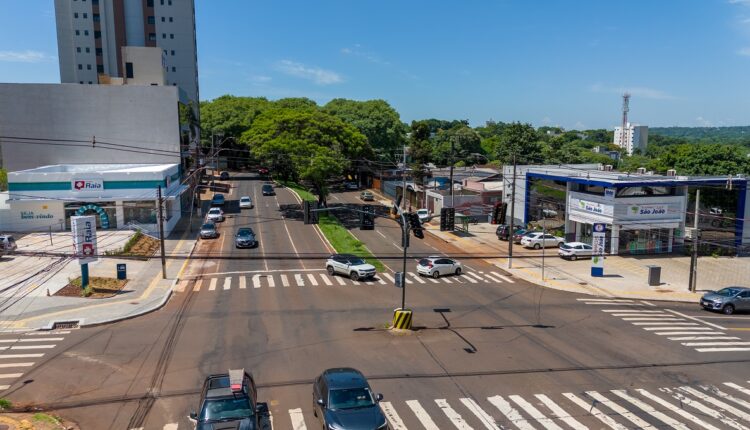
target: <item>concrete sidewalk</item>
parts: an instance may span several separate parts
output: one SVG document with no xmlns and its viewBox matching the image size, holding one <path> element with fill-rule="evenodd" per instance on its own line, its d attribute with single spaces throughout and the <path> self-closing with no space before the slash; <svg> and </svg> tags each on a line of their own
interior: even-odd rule
<svg viewBox="0 0 750 430">
<path fill-rule="evenodd" d="M 192 233 L 188 231 L 187 219 L 183 217 L 169 237 L 165 239 L 167 278 L 163 280 L 161 261 L 158 254 L 142 264 L 134 271 L 130 271 L 131 266 L 128 260 L 119 260 L 115 261 L 128 264 L 128 282 L 125 290 L 112 298 L 95 299 L 27 294 L 20 293 L 10 298 L 4 298 L 0 306 L 0 331 L 18 331 L 54 328 L 55 323 L 76 323 L 80 326 L 91 326 L 136 317 L 160 308 L 168 301 L 174 285 L 179 279 L 197 242 L 198 229 L 194 227 Z"/>
</svg>

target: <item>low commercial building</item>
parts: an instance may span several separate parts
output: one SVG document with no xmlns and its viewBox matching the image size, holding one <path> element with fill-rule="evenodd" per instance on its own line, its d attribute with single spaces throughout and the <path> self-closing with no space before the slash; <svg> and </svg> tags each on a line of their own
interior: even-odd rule
<svg viewBox="0 0 750 430">
<path fill-rule="evenodd" d="M 181 206 L 191 203 L 182 198 L 188 188 L 180 183 L 180 168 L 178 164 L 69 164 L 65 165 L 52 165 L 8 173 L 8 187 L 7 212 L 2 218 L 4 222 L 0 229 L 13 232 L 44 231 L 51 229 L 57 231 L 70 229 L 70 217 L 77 215 L 97 215 L 97 230 L 109 230 L 131 228 L 138 228 L 158 233 L 158 210 L 157 189 L 161 187 L 163 202 L 164 231 L 167 236 L 181 218 Z"/>
<path fill-rule="evenodd" d="M 513 215 L 516 225 L 541 225 L 565 235 L 566 240 L 591 242 L 593 223 L 607 224 L 607 249 L 610 254 L 627 253 L 667 253 L 675 251 L 683 245 L 687 235 L 692 234 L 695 189 L 704 189 L 699 219 L 702 240 L 710 241 L 718 246 L 741 248 L 750 246 L 750 227 L 744 220 L 750 218 L 750 206 L 746 204 L 749 196 L 746 177 L 665 176 L 649 174 L 635 174 L 600 170 L 597 165 L 571 165 L 565 166 L 517 166 L 514 182 L 512 166 L 505 166 L 505 188 L 504 199 L 508 204 L 509 217 L 512 190 L 515 182 L 515 211 Z"/>
</svg>

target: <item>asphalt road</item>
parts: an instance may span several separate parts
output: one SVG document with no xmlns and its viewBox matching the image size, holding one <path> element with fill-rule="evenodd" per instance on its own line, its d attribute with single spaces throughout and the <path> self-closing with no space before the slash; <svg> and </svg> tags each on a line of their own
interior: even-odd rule
<svg viewBox="0 0 750 430">
<path fill-rule="evenodd" d="M 412 238 L 407 269 L 413 271 L 417 257 L 435 254 L 461 256 L 468 273 L 434 281 L 411 276 L 406 293 L 407 306 L 414 310 L 414 333 L 397 335 L 386 330 L 394 309 L 400 305 L 401 293 L 386 276 L 401 269 L 400 228 L 391 220 L 377 219 L 375 231 L 352 230 L 391 270 L 377 280 L 355 284 L 345 278 L 324 276 L 323 260 L 330 251 L 313 226 L 303 225 L 291 191 L 277 187 L 277 196 L 260 196 L 261 181 L 250 176 L 233 181 L 227 204 L 228 219 L 220 226 L 221 237 L 201 242 L 186 271 L 189 280 L 164 309 L 143 317 L 107 326 L 72 331 L 24 376 L 31 382 L 14 384 L 5 396 L 17 403 L 51 408 L 91 429 L 193 429 L 186 415 L 197 406 L 201 384 L 207 375 L 239 367 L 252 371 L 260 387 L 260 400 L 268 404 L 274 429 L 319 428 L 311 409 L 311 380 L 327 367 L 354 366 L 368 375 L 374 390 L 385 395 L 384 407 L 394 428 L 602 428 L 611 426 L 611 420 L 627 428 L 688 423 L 690 428 L 725 428 L 736 421 L 750 427 L 750 392 L 727 386 L 710 397 L 734 405 L 734 411 L 725 408 L 713 416 L 697 406 L 719 408 L 700 396 L 706 393 L 700 386 L 734 383 L 750 391 L 750 351 L 716 350 L 712 337 L 739 344 L 750 342 L 750 314 L 728 317 L 702 312 L 695 305 L 601 300 L 541 288 L 512 278 L 501 270 L 429 236 L 423 241 Z M 254 228 L 262 245 L 254 249 L 234 249 L 233 234 L 240 225 Z M 328 202 L 357 204 L 356 193 L 339 193 Z M 256 207 L 240 211 L 236 205 L 240 195 L 251 195 Z M 685 385 L 687 391 L 659 391 Z M 743 348 L 747 345 L 729 345 L 722 349 Z"/>
</svg>

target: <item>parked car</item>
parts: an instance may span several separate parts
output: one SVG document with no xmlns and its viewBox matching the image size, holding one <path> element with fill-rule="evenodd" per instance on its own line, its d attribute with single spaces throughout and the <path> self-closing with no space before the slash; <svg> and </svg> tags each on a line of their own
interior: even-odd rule
<svg viewBox="0 0 750 430">
<path fill-rule="evenodd" d="M 200 239 L 209 239 L 218 237 L 218 231 L 215 223 L 211 222 L 206 222 L 201 226 L 200 233 Z"/>
<path fill-rule="evenodd" d="M 264 176 L 269 174 L 269 169 L 264 167 L 260 167 L 258 170 L 258 174 Z"/>
<path fill-rule="evenodd" d="M 247 208 L 253 208 L 253 204 L 252 199 L 248 196 L 242 196 L 239 201 L 239 205 L 240 209 Z"/>
<path fill-rule="evenodd" d="M 12 235 L 0 235 L 0 256 L 14 252 L 17 248 L 16 241 Z"/>
<path fill-rule="evenodd" d="M 700 300 L 700 304 L 705 310 L 720 311 L 726 315 L 730 315 L 737 311 L 750 311 L 750 288 L 735 286 L 730 286 L 717 291 L 710 291 L 704 294 Z"/>
<path fill-rule="evenodd" d="M 417 271 L 419 275 L 430 276 L 434 278 L 437 278 L 443 275 L 453 274 L 458 275 L 462 274 L 462 266 L 460 262 L 449 258 L 438 256 L 432 256 L 420 259 L 417 265 Z"/>
<path fill-rule="evenodd" d="M 536 232 L 535 231 L 524 229 L 523 228 L 516 230 L 513 235 L 513 240 L 515 244 L 520 244 L 523 238 L 528 235 L 529 235 Z"/>
<path fill-rule="evenodd" d="M 559 256 L 564 259 L 569 259 L 574 261 L 580 258 L 589 258 L 592 256 L 593 250 L 592 246 L 588 244 L 580 242 L 571 242 L 569 243 L 563 243 L 560 247 L 558 253 Z"/>
<path fill-rule="evenodd" d="M 223 194 L 217 193 L 212 197 L 211 204 L 213 206 L 223 206 L 225 203 L 225 198 Z"/>
<path fill-rule="evenodd" d="M 499 240 L 509 240 L 510 234 L 510 225 L 500 224 L 496 230 L 496 235 Z M 516 233 L 525 232 L 525 230 L 516 226 L 515 229 Z M 520 240 L 516 243 L 520 243 Z"/>
<path fill-rule="evenodd" d="M 220 180 L 228 180 L 230 177 L 229 173 L 227 171 L 223 171 L 221 172 L 220 173 Z"/>
<path fill-rule="evenodd" d="M 364 201 L 374 201 L 374 196 L 372 192 L 368 191 L 362 191 L 360 194 L 360 199 Z"/>
<path fill-rule="evenodd" d="M 214 430 L 219 428 L 226 429 L 246 429 L 251 430 L 260 429 L 262 408 L 257 404 L 257 389 L 252 375 L 242 369 L 234 370 L 230 369 L 228 373 L 210 375 L 206 379 L 202 387 L 198 414 L 194 411 L 190 413 L 189 418 L 196 423 L 195 430 Z"/>
<path fill-rule="evenodd" d="M 358 183 L 356 182 L 349 181 L 344 183 L 344 188 L 347 190 L 357 190 L 360 188 Z"/>
<path fill-rule="evenodd" d="M 247 227 L 243 227 L 238 230 L 235 236 L 235 244 L 236 248 L 252 248 L 258 246 L 259 244 L 252 228 Z"/>
<path fill-rule="evenodd" d="M 362 258 L 346 254 L 334 254 L 329 257 L 326 262 L 326 269 L 329 275 L 342 274 L 347 276 L 351 279 L 355 281 L 362 279 L 371 279 L 376 275 L 376 270 L 374 266 L 365 262 Z"/>
<path fill-rule="evenodd" d="M 275 196 L 276 194 L 272 184 L 263 184 L 262 187 L 262 195 L 265 196 Z"/>
<path fill-rule="evenodd" d="M 524 236 L 521 241 L 521 245 L 525 247 L 530 248 L 539 249 L 543 247 L 557 247 L 561 246 L 564 242 L 563 238 L 552 235 L 548 233 L 546 234 L 542 232 L 535 232 L 528 235 Z"/>
<path fill-rule="evenodd" d="M 220 222 L 224 221 L 224 215 L 223 210 L 217 207 L 213 207 L 211 208 L 210 208 L 207 214 L 206 219 L 208 221 L 216 222 Z"/>
<path fill-rule="evenodd" d="M 421 223 L 423 224 L 430 221 L 432 218 L 431 214 L 429 213 L 428 209 L 418 209 L 416 212 L 419 217 Z"/>
<path fill-rule="evenodd" d="M 314 380 L 312 393 L 313 415 L 318 418 L 323 429 L 362 429 L 385 430 L 389 428 L 386 418 L 378 404 L 383 398 L 382 394 L 374 394 L 368 382 L 362 373 L 352 368 L 336 368 L 326 370 Z"/>
</svg>

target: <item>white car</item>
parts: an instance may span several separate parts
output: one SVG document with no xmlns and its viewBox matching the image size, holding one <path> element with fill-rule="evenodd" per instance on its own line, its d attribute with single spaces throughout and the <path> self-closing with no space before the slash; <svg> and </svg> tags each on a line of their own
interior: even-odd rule
<svg viewBox="0 0 750 430">
<path fill-rule="evenodd" d="M 373 279 L 377 271 L 374 266 L 365 262 L 362 258 L 346 254 L 334 254 L 329 257 L 326 262 L 326 269 L 329 275 L 333 276 L 338 273 L 348 276 L 351 280 L 356 281 L 363 279 Z"/>
<path fill-rule="evenodd" d="M 425 223 L 429 222 L 432 218 L 432 217 L 427 209 L 418 209 L 416 212 L 419 217 L 421 223 Z"/>
<path fill-rule="evenodd" d="M 530 234 L 523 237 L 521 241 L 521 245 L 527 248 L 541 249 L 543 247 L 559 247 L 564 243 L 564 239 L 550 234 L 545 234 L 542 232 L 536 232 Z"/>
<path fill-rule="evenodd" d="M 585 243 L 579 242 L 569 242 L 561 245 L 559 249 L 558 254 L 561 258 L 573 260 L 574 261 L 581 257 L 586 258 L 590 258 L 593 253 L 593 249 L 591 245 Z"/>
<path fill-rule="evenodd" d="M 220 222 L 224 221 L 224 213 L 221 209 L 217 207 L 212 207 L 208 212 L 206 218 L 207 221 L 216 222 Z"/>
<path fill-rule="evenodd" d="M 438 278 L 442 275 L 446 275 L 450 274 L 461 275 L 462 271 L 462 266 L 460 262 L 446 257 L 436 256 L 429 256 L 431 257 L 424 258 L 419 261 L 417 265 L 417 271 L 419 275 L 430 276 L 434 278 Z"/>
<path fill-rule="evenodd" d="M 241 196 L 239 200 L 239 206 L 241 209 L 244 208 L 253 208 L 253 204 L 252 199 L 248 196 Z"/>
</svg>

